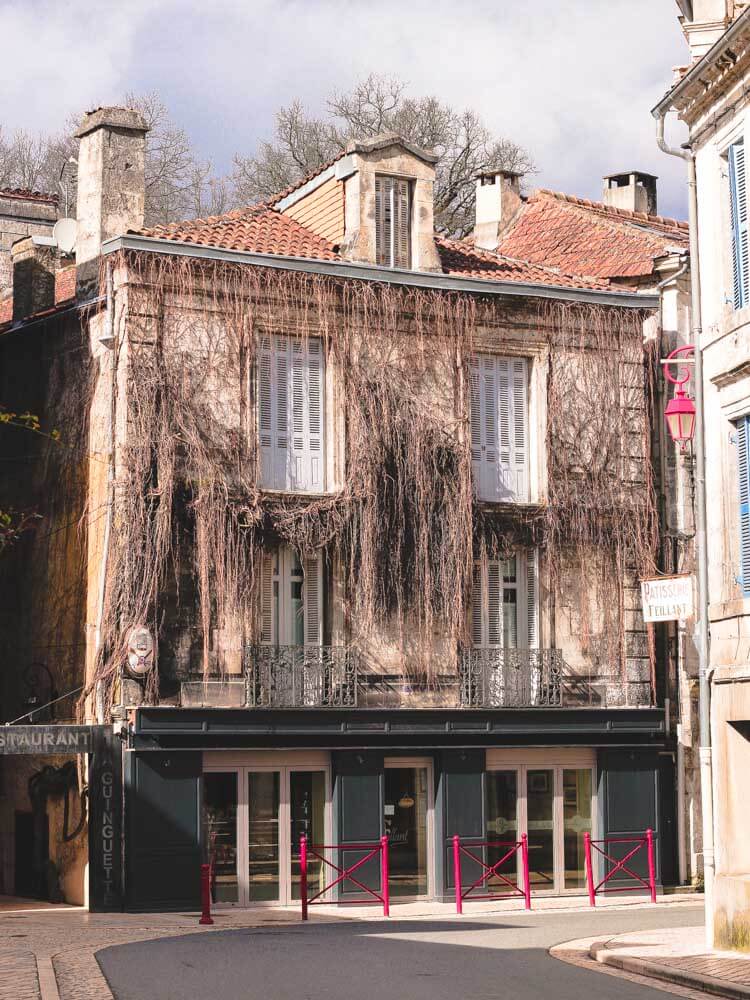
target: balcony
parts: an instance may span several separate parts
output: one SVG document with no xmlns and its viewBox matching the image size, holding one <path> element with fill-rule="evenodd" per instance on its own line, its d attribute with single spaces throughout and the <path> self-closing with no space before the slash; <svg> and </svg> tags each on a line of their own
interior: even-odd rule
<svg viewBox="0 0 750 1000">
<path fill-rule="evenodd" d="M 458 671 L 424 680 L 380 673 L 363 669 L 359 653 L 344 646 L 251 646 L 245 652 L 245 704 L 251 708 L 295 709 L 440 708 L 444 709 L 564 707 L 566 690 L 571 693 L 570 705 L 587 704 L 580 691 L 565 686 L 566 666 L 559 650 L 515 649 L 471 650 L 460 654 Z"/>
</svg>

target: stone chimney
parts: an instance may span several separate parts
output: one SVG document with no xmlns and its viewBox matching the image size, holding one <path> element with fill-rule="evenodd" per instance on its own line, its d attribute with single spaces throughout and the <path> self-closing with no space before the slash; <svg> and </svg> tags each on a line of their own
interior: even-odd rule
<svg viewBox="0 0 750 1000">
<path fill-rule="evenodd" d="M 621 173 L 609 175 L 604 178 L 603 201 L 605 205 L 619 209 L 653 215 L 657 214 L 657 177 L 644 172 L 634 171 L 627 173 Z"/>
<path fill-rule="evenodd" d="M 55 304 L 56 272 L 60 266 L 60 254 L 51 237 L 38 237 L 30 236 L 16 242 L 11 249 L 13 273 L 13 297 L 12 318 L 14 322 L 51 307 Z"/>
<path fill-rule="evenodd" d="M 475 246 L 480 249 L 495 250 L 504 234 L 516 218 L 523 204 L 520 192 L 520 185 L 523 174 L 514 171 L 497 168 L 485 170 L 477 176 L 474 239 Z"/>
<path fill-rule="evenodd" d="M 142 115 L 134 110 L 118 107 L 101 107 L 86 114 L 75 136 L 81 140 L 78 157 L 76 262 L 79 268 L 79 282 L 82 266 L 99 258 L 102 241 L 143 227 L 145 204 L 145 137 L 148 127 Z"/>
</svg>

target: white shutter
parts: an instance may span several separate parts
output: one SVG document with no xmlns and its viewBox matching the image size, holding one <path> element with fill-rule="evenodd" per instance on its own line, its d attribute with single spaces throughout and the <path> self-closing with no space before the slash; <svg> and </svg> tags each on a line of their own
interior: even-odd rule
<svg viewBox="0 0 750 1000">
<path fill-rule="evenodd" d="M 737 424 L 738 462 L 740 542 L 741 586 L 744 595 L 750 596 L 750 418 L 744 417 Z"/>
<path fill-rule="evenodd" d="M 526 614 L 527 644 L 529 649 L 535 649 L 539 647 L 538 570 L 538 550 L 532 550 L 526 554 Z"/>
<path fill-rule="evenodd" d="M 269 337 L 264 337 L 260 345 L 258 365 L 258 401 L 260 453 L 261 462 L 260 477 L 261 485 L 268 488 L 273 488 L 274 451 L 274 418 L 273 407 L 274 403 L 273 382 L 273 349 Z"/>
<path fill-rule="evenodd" d="M 496 560 L 488 560 L 487 567 L 486 613 L 487 617 L 487 647 L 492 648 L 498 648 L 503 646 L 503 590 L 502 563 Z"/>
<path fill-rule="evenodd" d="M 323 581 L 322 577 L 323 561 L 319 553 L 315 557 L 304 559 L 304 568 L 303 596 L 304 604 L 304 641 L 306 646 L 318 646 L 322 644 L 323 594 Z"/>
<path fill-rule="evenodd" d="M 393 267 L 410 268 L 410 186 L 408 180 L 394 179 L 393 184 L 393 198 L 394 202 L 393 219 Z"/>
<path fill-rule="evenodd" d="M 260 346 L 258 370 L 259 428 L 261 451 L 261 485 L 270 489 L 322 492 L 324 484 L 324 357 L 322 341 L 316 337 L 308 340 L 275 336 L 263 338 Z"/>
<path fill-rule="evenodd" d="M 278 593 L 274 593 L 274 570 L 278 557 L 278 552 L 272 554 L 264 551 L 261 558 L 261 645 L 278 645 L 278 633 L 277 629 L 278 615 L 277 609 Z"/>
<path fill-rule="evenodd" d="M 472 645 L 478 649 L 485 647 L 484 612 L 485 607 L 484 594 L 484 589 L 482 585 L 482 568 L 481 563 L 475 562 L 473 567 L 471 604 L 472 618 Z"/>
<path fill-rule="evenodd" d="M 480 499 L 496 502 L 526 501 L 528 497 L 528 364 L 525 358 L 501 358 L 490 355 L 481 355 L 470 360 L 471 400 L 472 466 L 476 491 Z"/>
</svg>

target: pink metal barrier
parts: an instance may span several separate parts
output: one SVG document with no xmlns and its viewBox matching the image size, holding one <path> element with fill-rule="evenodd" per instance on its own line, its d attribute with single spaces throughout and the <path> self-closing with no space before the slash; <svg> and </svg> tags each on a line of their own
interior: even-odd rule
<svg viewBox="0 0 750 1000">
<path fill-rule="evenodd" d="M 211 890 L 212 864 L 201 864 L 201 894 L 202 912 L 199 920 L 199 924 L 204 925 L 212 925 L 214 922 L 211 916 Z"/>
<path fill-rule="evenodd" d="M 506 884 L 511 891 L 498 895 L 483 895 L 480 899 L 491 900 L 506 899 L 520 897 L 524 899 L 526 910 L 531 909 L 530 886 L 527 837 L 525 833 L 518 842 L 473 842 L 470 847 L 463 846 L 458 835 L 453 836 L 453 857 L 456 907 L 458 915 L 463 912 L 463 902 L 473 891 L 486 884 L 490 888 L 489 882 L 493 877 Z M 481 867 L 482 873 L 480 877 L 465 889 L 463 885 L 461 859 L 463 854 Z M 520 852 L 522 887 L 498 870 L 508 860 L 516 857 Z M 504 850 L 502 857 L 492 864 L 487 864 L 482 857 L 477 856 L 474 851 L 483 848 L 492 848 Z"/>
<path fill-rule="evenodd" d="M 593 840 L 588 832 L 584 834 L 584 842 L 586 874 L 590 905 L 596 906 L 596 895 L 607 892 L 617 892 L 638 891 L 644 888 L 648 889 L 652 903 L 656 902 L 655 866 L 654 857 L 653 831 L 649 828 L 642 837 L 628 838 L 608 838 Z M 627 866 L 633 857 L 642 849 L 647 853 L 648 881 Z M 592 850 L 597 852 L 612 866 L 598 883 L 594 883 L 592 856 Z M 607 887 L 607 883 L 618 873 L 629 876 L 636 884 L 632 885 Z M 633 845 L 621 858 L 613 857 L 609 852 L 609 846 L 614 844 Z"/>
<path fill-rule="evenodd" d="M 389 866 L 388 839 L 385 835 L 375 844 L 369 843 L 334 845 L 313 845 L 308 843 L 306 835 L 300 837 L 300 884 L 302 908 L 302 920 L 308 920 L 308 908 L 311 904 L 324 902 L 322 897 L 330 890 L 348 880 L 365 893 L 383 905 L 383 916 L 390 916 L 389 893 Z M 309 895 L 308 884 L 309 862 L 312 857 L 337 872 L 337 877 L 313 895 Z M 355 872 L 374 857 L 379 857 L 380 863 L 382 892 L 378 893 L 353 876 Z M 319 852 L 340 850 L 366 851 L 366 855 L 347 868 L 341 867 Z M 359 904 L 358 900 L 339 901 L 354 905 Z"/>
</svg>

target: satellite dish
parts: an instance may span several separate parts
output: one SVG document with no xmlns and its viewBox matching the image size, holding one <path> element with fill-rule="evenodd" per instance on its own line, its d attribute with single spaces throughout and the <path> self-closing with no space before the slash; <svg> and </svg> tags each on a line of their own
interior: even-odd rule
<svg viewBox="0 0 750 1000">
<path fill-rule="evenodd" d="M 75 249 L 77 234 L 77 220 L 69 218 L 61 218 L 55 224 L 53 228 L 53 237 L 59 249 L 66 254 L 70 254 Z"/>
</svg>

